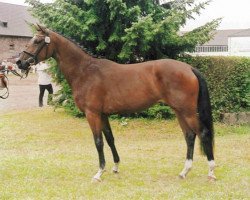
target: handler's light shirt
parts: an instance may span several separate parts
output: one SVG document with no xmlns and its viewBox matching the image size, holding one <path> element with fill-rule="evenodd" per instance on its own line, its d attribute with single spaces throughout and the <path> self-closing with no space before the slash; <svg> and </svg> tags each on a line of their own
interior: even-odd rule
<svg viewBox="0 0 250 200">
<path fill-rule="evenodd" d="M 51 84 L 51 79 L 50 75 L 45 71 L 49 68 L 48 65 L 46 63 L 42 63 L 42 62 L 36 65 L 38 77 L 38 84 L 41 85 L 46 85 Z"/>
</svg>

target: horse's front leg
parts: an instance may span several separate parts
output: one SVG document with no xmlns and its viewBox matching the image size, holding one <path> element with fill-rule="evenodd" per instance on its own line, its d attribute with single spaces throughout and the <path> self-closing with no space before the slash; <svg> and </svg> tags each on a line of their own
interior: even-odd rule
<svg viewBox="0 0 250 200">
<path fill-rule="evenodd" d="M 105 160 L 103 148 L 104 144 L 103 143 L 102 131 L 103 127 L 102 119 L 100 114 L 98 114 L 91 112 L 86 112 L 86 116 L 94 137 L 94 140 L 98 154 L 99 158 L 99 169 L 98 171 L 93 178 L 93 181 L 101 181 L 101 177 L 105 170 Z"/>
</svg>

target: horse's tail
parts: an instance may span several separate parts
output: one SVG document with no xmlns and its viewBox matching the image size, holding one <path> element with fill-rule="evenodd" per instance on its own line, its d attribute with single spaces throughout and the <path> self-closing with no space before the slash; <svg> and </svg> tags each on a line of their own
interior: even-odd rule
<svg viewBox="0 0 250 200">
<path fill-rule="evenodd" d="M 193 72 L 196 76 L 198 80 L 199 84 L 199 88 L 198 105 L 197 104 L 200 123 L 200 130 L 201 150 L 203 154 L 207 154 L 208 152 L 213 151 L 214 143 L 214 132 L 213 125 L 212 112 L 209 94 L 207 84 L 205 79 L 198 70 L 193 68 L 192 70 Z"/>
</svg>

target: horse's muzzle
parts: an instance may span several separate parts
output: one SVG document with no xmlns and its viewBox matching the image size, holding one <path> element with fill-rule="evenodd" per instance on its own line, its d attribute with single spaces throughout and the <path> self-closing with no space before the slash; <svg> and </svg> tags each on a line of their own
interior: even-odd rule
<svg viewBox="0 0 250 200">
<path fill-rule="evenodd" d="M 28 60 L 23 60 L 25 61 L 18 60 L 16 63 L 19 69 L 24 70 L 28 70 L 30 66 L 30 62 L 26 61 Z"/>
</svg>

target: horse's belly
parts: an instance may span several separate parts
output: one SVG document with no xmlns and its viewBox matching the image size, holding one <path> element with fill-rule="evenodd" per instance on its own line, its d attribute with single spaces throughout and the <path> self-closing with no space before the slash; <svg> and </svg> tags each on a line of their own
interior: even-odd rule
<svg viewBox="0 0 250 200">
<path fill-rule="evenodd" d="M 140 111 L 149 107 L 156 103 L 159 99 L 155 97 L 152 95 L 146 95 L 132 94 L 122 98 L 106 98 L 105 105 L 104 103 L 103 109 L 104 113 L 110 114 L 117 113 L 131 113 Z"/>
</svg>

